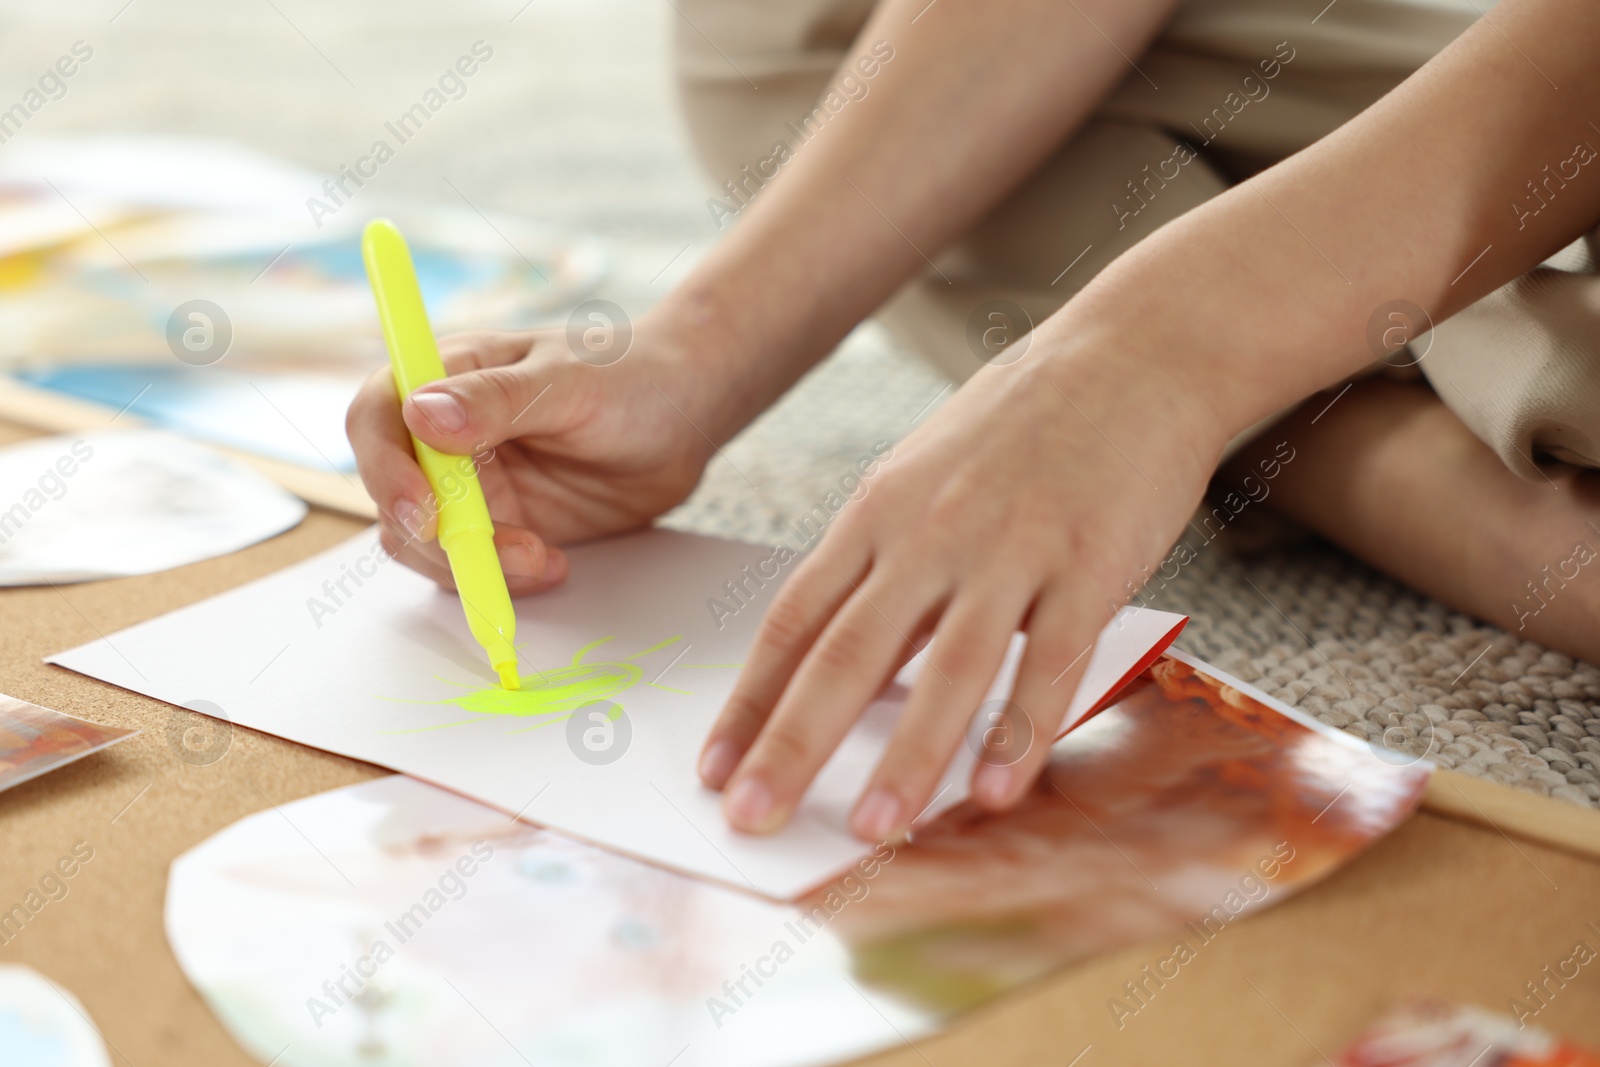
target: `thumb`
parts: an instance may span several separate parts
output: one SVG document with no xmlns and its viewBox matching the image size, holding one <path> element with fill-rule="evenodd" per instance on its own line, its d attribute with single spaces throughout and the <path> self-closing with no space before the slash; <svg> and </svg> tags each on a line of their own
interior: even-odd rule
<svg viewBox="0 0 1600 1067">
<path fill-rule="evenodd" d="M 571 369 L 556 362 L 525 362 L 470 371 L 430 383 L 413 392 L 402 405 L 402 416 L 411 433 L 428 445 L 446 454 L 465 455 L 519 436 L 557 433 L 569 421 L 576 392 L 572 387 Z"/>
</svg>

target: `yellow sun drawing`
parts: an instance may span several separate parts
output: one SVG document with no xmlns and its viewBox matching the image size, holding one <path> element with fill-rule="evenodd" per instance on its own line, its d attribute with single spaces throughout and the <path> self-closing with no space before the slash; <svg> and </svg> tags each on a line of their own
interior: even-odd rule
<svg viewBox="0 0 1600 1067">
<path fill-rule="evenodd" d="M 566 719 L 581 708 L 601 702 L 611 705 L 608 713 L 613 722 L 623 711 L 616 698 L 643 681 L 643 669 L 634 661 L 679 642 L 683 635 L 674 636 L 617 661 L 585 661 L 586 654 L 614 639 L 610 635 L 580 647 L 568 665 L 546 670 L 535 669 L 524 676 L 521 689 L 508 690 L 496 685 L 473 687 L 447 679 L 440 679 L 467 690 L 463 695 L 432 703 L 450 703 L 475 714 L 473 718 L 405 731 L 384 731 L 388 733 L 412 733 L 483 721 L 490 715 L 539 720 L 532 725 L 513 732 L 523 732 Z M 681 664 L 688 669 L 737 669 L 741 664 Z M 657 689 L 688 696 L 695 694 L 651 681 L 643 683 Z"/>
</svg>

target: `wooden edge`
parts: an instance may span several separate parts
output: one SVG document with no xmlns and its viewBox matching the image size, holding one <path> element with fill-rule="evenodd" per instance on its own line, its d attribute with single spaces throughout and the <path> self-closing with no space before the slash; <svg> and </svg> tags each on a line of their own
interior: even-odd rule
<svg viewBox="0 0 1600 1067">
<path fill-rule="evenodd" d="M 134 415 L 114 412 L 104 406 L 32 387 L 0 375 L 0 419 L 51 432 L 66 432 L 110 429 L 114 420 L 119 427 L 143 426 L 148 424 Z M 377 519 L 377 509 L 356 478 L 331 471 L 318 470 L 206 442 L 200 442 L 252 468 L 310 504 L 362 518 Z"/>
<path fill-rule="evenodd" d="M 1436 769 L 1423 796 L 1422 807 L 1433 812 L 1476 823 L 1507 835 L 1513 835 L 1566 850 L 1588 858 L 1600 859 L 1600 811 L 1582 808 L 1574 804 L 1448 769 Z"/>
</svg>

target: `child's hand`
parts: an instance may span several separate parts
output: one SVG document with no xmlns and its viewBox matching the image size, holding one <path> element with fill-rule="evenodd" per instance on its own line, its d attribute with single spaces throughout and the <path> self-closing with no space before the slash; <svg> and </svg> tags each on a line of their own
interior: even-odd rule
<svg viewBox="0 0 1600 1067">
<path fill-rule="evenodd" d="M 410 435 L 475 466 L 496 525 L 496 541 L 510 593 L 520 596 L 562 581 L 567 574 L 567 558 L 553 545 L 639 527 L 685 498 L 696 484 L 713 448 L 690 419 L 704 425 L 691 376 L 662 344 L 649 345 L 643 323 L 626 357 L 609 366 L 592 366 L 572 356 L 561 331 L 465 334 L 443 339 L 439 348 L 450 377 L 418 390 L 401 406 L 388 368 L 373 373 L 348 410 L 347 429 L 363 480 L 380 513 L 382 543 L 401 562 L 453 589 L 446 556 L 435 540 L 437 509 L 430 486 L 415 460 Z"/>
<path fill-rule="evenodd" d="M 1031 742 L 1026 754 L 1009 766 L 980 762 L 973 773 L 973 794 L 985 808 L 1004 808 L 1020 798 L 1044 763 L 1098 632 L 1176 538 L 1199 501 L 1227 437 L 1194 390 L 1137 357 L 1124 342 L 1078 335 L 1065 344 L 1035 335 L 1034 350 L 1013 366 L 984 368 L 950 403 L 902 443 L 863 496 L 846 508 L 784 586 L 769 610 L 741 678 L 702 750 L 701 777 L 712 788 L 725 788 L 724 811 L 733 827 L 762 833 L 781 826 L 857 717 L 923 639 L 932 634 L 929 658 L 878 768 L 852 816 L 852 829 L 866 840 L 902 833 L 921 812 L 985 696 L 1015 630 L 1030 634 L 1012 700 L 1029 721 L 1012 727 Z M 1062 335 L 1054 319 L 1037 333 Z"/>
</svg>

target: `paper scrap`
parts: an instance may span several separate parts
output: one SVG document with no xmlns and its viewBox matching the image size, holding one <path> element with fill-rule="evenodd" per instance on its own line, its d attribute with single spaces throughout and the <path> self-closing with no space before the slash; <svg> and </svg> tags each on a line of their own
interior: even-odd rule
<svg viewBox="0 0 1600 1067">
<path fill-rule="evenodd" d="M 129 430 L 57 435 L 0 449 L 0 586 L 67 583 L 151 573 L 230 553 L 292 528 L 306 515 L 306 505 L 256 472 L 201 445 L 161 431 Z"/>
<path fill-rule="evenodd" d="M 356 460 L 344 428 L 344 418 L 365 373 L 298 373 L 281 367 L 272 369 L 234 362 L 213 366 L 189 366 L 168 358 L 157 363 L 73 362 L 20 369 L 12 376 L 21 383 L 99 405 L 156 428 L 169 430 L 193 439 L 310 468 L 354 475 Z"/>
<path fill-rule="evenodd" d="M 383 354 L 356 240 L 363 223 L 377 214 L 395 217 L 410 238 L 432 322 L 440 334 L 466 329 L 530 327 L 568 310 L 604 277 L 607 257 L 599 240 L 535 220 L 479 210 L 451 197 L 437 204 L 398 198 L 376 189 L 364 193 L 360 204 L 335 200 L 323 214 L 307 210 L 308 199 L 326 196 L 328 176 L 221 139 L 133 134 L 29 135 L 0 155 L 0 258 L 10 298 L 0 313 L 0 362 L 76 361 L 84 357 L 146 362 L 171 360 L 175 311 L 203 297 L 234 338 L 229 358 L 269 355 L 307 370 L 381 364 Z"/>
<path fill-rule="evenodd" d="M 0 1062 L 31 1067 L 111 1067 L 103 1042 L 80 1002 L 70 993 L 28 966 L 0 964 Z"/>
<path fill-rule="evenodd" d="M 100 725 L 15 698 L 0 694 L 0 790 L 7 789 L 131 737 L 140 731 Z"/>
<path fill-rule="evenodd" d="M 1509 1002 L 1517 1016 L 1421 997 L 1387 1015 L 1363 1032 L 1331 1062 L 1337 1067 L 1600 1067 L 1600 1055 L 1529 1025 L 1524 1013 L 1537 1014 L 1514 997 Z"/>
</svg>

